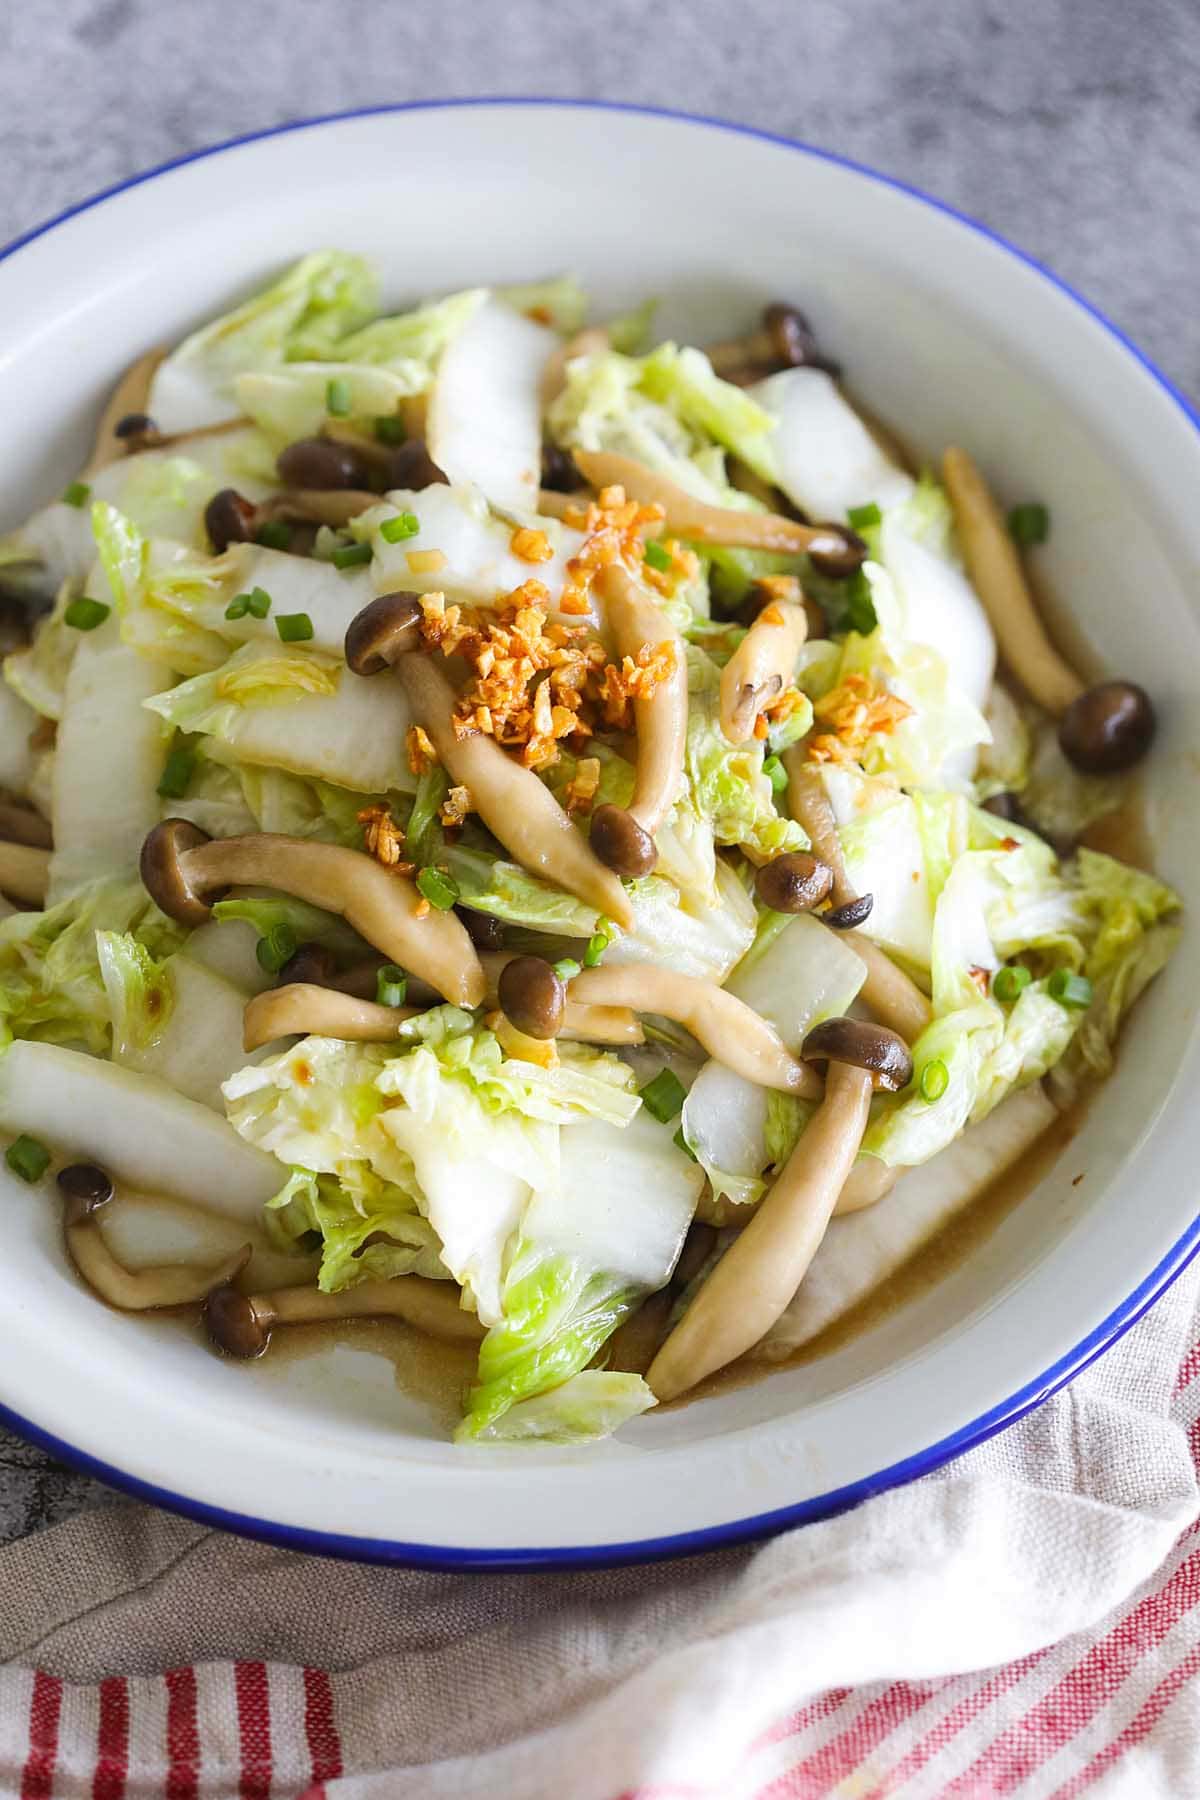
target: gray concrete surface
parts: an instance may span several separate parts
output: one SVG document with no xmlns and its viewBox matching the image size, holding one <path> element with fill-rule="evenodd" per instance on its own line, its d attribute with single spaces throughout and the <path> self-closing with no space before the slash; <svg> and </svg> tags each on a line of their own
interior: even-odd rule
<svg viewBox="0 0 1200 1800">
<path fill-rule="evenodd" d="M 0 11 L 0 242 L 110 182 L 200 146 L 279 121 L 358 106 L 435 96 L 512 93 L 611 98 L 716 114 L 803 138 L 912 181 L 1010 236 L 1088 294 L 1192 395 L 1200 394 L 1200 4 L 1195 0 L 800 0 L 693 0 L 502 0 L 10 0 Z M 0 1539 L 21 1535 L 105 1494 L 13 1439 L 0 1437 Z"/>
</svg>

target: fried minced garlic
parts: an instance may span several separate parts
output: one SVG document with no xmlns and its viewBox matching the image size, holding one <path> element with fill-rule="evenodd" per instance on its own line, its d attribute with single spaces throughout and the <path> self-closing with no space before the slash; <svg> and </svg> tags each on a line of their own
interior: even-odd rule
<svg viewBox="0 0 1200 1800">
<path fill-rule="evenodd" d="M 415 724 L 410 726 L 406 734 L 406 753 L 411 772 L 418 777 L 426 773 L 438 763 L 438 756 L 434 745 L 423 727 Z"/>
<path fill-rule="evenodd" d="M 439 809 L 439 818 L 442 824 L 449 829 L 459 827 L 473 809 L 473 802 L 468 787 L 461 785 L 451 787 Z"/>
<path fill-rule="evenodd" d="M 525 766 L 538 771 L 556 762 L 564 739 L 577 749 L 602 725 L 629 724 L 629 701 L 647 698 L 674 667 L 674 645 L 645 646 L 636 659 L 625 658 L 620 668 L 608 663 L 604 648 L 587 627 L 547 618 L 548 593 L 543 583 L 527 580 L 494 612 L 447 604 L 443 593 L 422 596 L 421 634 L 426 646 L 463 659 L 472 671 L 455 704 L 454 727 L 460 739 L 476 732 L 491 736 L 506 749 L 518 753 Z"/>
<path fill-rule="evenodd" d="M 585 540 L 576 556 L 567 562 L 567 579 L 560 602 L 560 609 L 567 614 L 590 611 L 589 593 L 594 577 L 604 568 L 621 559 L 633 571 L 644 576 L 651 573 L 644 563 L 644 534 L 649 527 L 660 525 L 665 511 L 660 504 L 643 505 L 628 499 L 622 486 L 611 486 L 601 490 L 597 499 L 586 507 L 568 508 L 564 515 L 565 522 L 585 533 Z"/>
<path fill-rule="evenodd" d="M 808 740 L 807 759 L 816 762 L 850 762 L 859 756 L 872 736 L 892 731 L 915 710 L 907 702 L 879 687 L 866 674 L 852 673 L 813 706 L 814 719 L 832 727 L 831 731 L 819 734 Z"/>
<path fill-rule="evenodd" d="M 584 757 L 577 761 L 575 771 L 564 792 L 564 805 L 569 816 L 590 812 L 600 783 L 601 767 L 599 759 L 595 757 Z"/>
<path fill-rule="evenodd" d="M 514 555 L 523 561 L 531 563 L 543 563 L 553 560 L 554 551 L 544 530 L 527 527 L 521 527 L 514 532 L 510 541 L 510 547 Z"/>
<path fill-rule="evenodd" d="M 662 595 L 672 595 L 679 583 L 696 581 L 700 572 L 700 560 L 695 552 L 675 539 L 659 540 L 670 559 L 669 569 L 661 570 L 646 562 L 638 572 L 647 585 Z"/>
<path fill-rule="evenodd" d="M 674 672 L 676 651 L 674 643 L 668 640 L 657 645 L 643 644 L 634 657 L 624 656 L 620 667 L 608 663 L 601 679 L 600 692 L 604 705 L 605 724 L 612 728 L 625 730 L 631 728 L 631 702 L 650 699 L 658 686 Z"/>
<path fill-rule="evenodd" d="M 399 874 L 412 874 L 416 865 L 404 859 L 405 832 L 394 818 L 390 807 L 385 803 L 375 803 L 359 812 L 357 816 L 358 823 L 363 827 L 364 848 L 369 854 L 386 867 Z"/>
</svg>

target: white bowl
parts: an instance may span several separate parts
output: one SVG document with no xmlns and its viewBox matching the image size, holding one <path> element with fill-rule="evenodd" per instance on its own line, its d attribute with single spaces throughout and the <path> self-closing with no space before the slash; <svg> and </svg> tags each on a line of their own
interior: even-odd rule
<svg viewBox="0 0 1200 1800">
<path fill-rule="evenodd" d="M 1104 662 L 1154 693 L 1164 722 L 1147 780 L 1158 867 L 1195 904 L 1199 641 L 1195 592 L 1200 559 L 1200 420 L 1125 340 L 1068 290 L 1010 247 L 921 195 L 818 152 L 737 128 L 616 107 L 492 101 L 379 111 L 282 129 L 202 154 L 125 185 L 32 233 L 0 258 L 0 459 L 3 519 L 13 523 L 71 477 L 117 371 L 151 343 L 173 339 L 302 251 L 329 243 L 373 255 L 395 297 L 573 268 L 612 311 L 658 292 L 663 330 L 699 343 L 739 327 L 765 299 L 785 295 L 809 309 L 869 404 L 931 454 L 951 440 L 970 444 L 1007 500 L 1042 498 L 1054 515 L 1045 568 Z M 687 1408 L 640 1419 L 612 1442 L 580 1452 L 455 1450 L 421 1408 L 398 1394 L 387 1362 L 351 1348 L 248 1370 L 207 1355 L 178 1330 L 106 1311 L 68 1273 L 46 1199 L 6 1178 L 5 1301 L 0 1324 L 0 1401 L 13 1429 L 120 1487 L 205 1520 L 316 1552 L 455 1567 L 563 1565 L 657 1557 L 743 1539 L 820 1516 L 938 1465 L 1015 1419 L 1107 1347 L 1154 1299 L 1197 1249 L 1194 995 L 1200 986 L 1200 934 L 1193 932 L 1132 1020 L 1116 1075 L 1057 1168 L 974 1256 L 918 1300 L 825 1359 Z"/>
</svg>

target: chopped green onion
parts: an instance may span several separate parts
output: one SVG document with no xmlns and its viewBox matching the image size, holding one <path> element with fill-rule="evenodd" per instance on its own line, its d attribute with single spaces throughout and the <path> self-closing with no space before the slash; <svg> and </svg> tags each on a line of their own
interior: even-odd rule
<svg viewBox="0 0 1200 1800">
<path fill-rule="evenodd" d="M 1007 1003 L 1014 1002 L 1032 979 L 1030 970 L 1020 964 L 1004 965 L 995 972 L 992 981 L 992 995 L 998 1002 Z"/>
<path fill-rule="evenodd" d="M 256 534 L 256 542 L 261 546 L 285 551 L 291 543 L 291 526 L 284 520 L 267 520 L 259 528 Z"/>
<path fill-rule="evenodd" d="M 373 424 L 374 434 L 377 440 L 388 445 L 397 445 L 406 441 L 407 433 L 403 419 L 395 415 L 383 415 L 375 418 Z"/>
<path fill-rule="evenodd" d="M 1010 535 L 1020 547 L 1029 547 L 1043 543 L 1048 539 L 1050 519 L 1047 507 L 1039 503 L 1025 503 L 1016 506 L 1009 513 L 1007 522 Z"/>
<path fill-rule="evenodd" d="M 683 1128 L 681 1125 L 673 1137 L 673 1143 L 694 1162 L 698 1161 L 696 1154 L 684 1136 Z"/>
<path fill-rule="evenodd" d="M 591 936 L 584 952 L 583 965 L 588 968 L 598 966 L 612 941 L 612 928 L 608 920 L 601 918 L 597 923 L 597 931 Z"/>
<path fill-rule="evenodd" d="M 1073 973 L 1060 967 L 1051 974 L 1047 983 L 1047 991 L 1051 998 L 1063 1005 L 1082 1009 L 1090 1006 L 1093 996 L 1092 982 L 1087 978 Z"/>
<path fill-rule="evenodd" d="M 405 1002 L 407 991 L 407 973 L 395 964 L 388 963 L 381 966 L 377 972 L 376 997 L 377 1003 L 389 1007 L 396 1008 L 402 1006 Z"/>
<path fill-rule="evenodd" d="M 416 878 L 416 885 L 423 896 L 438 910 L 449 911 L 461 896 L 458 884 L 449 876 L 430 866 L 426 866 L 419 871 Z"/>
<path fill-rule="evenodd" d="M 788 784 L 788 776 L 781 759 L 778 755 L 770 755 L 763 762 L 763 772 L 770 781 L 773 791 L 777 794 L 784 792 Z"/>
<path fill-rule="evenodd" d="M 263 969 L 276 975 L 297 951 L 299 942 L 296 932 L 285 922 L 274 926 L 258 940 L 256 947 L 257 960 Z"/>
<path fill-rule="evenodd" d="M 272 603 L 271 598 L 262 588 L 256 586 L 252 591 L 236 595 L 224 612 L 227 620 L 237 620 L 249 615 L 261 620 L 268 615 Z"/>
<path fill-rule="evenodd" d="M 370 563 L 373 552 L 369 543 L 354 543 L 334 549 L 330 559 L 336 568 L 341 570 Z"/>
<path fill-rule="evenodd" d="M 312 558 L 326 562 L 330 561 L 334 550 L 345 541 L 341 534 L 326 525 L 321 525 L 318 529 L 310 554 Z"/>
<path fill-rule="evenodd" d="M 420 530 L 420 522 L 417 516 L 411 512 L 405 511 L 380 523 L 379 530 L 381 538 L 388 543 L 396 543 L 416 536 Z"/>
<path fill-rule="evenodd" d="M 686 1090 L 678 1078 L 670 1069 L 665 1068 L 638 1092 L 647 1111 L 662 1124 L 679 1115 L 686 1098 Z"/>
<path fill-rule="evenodd" d="M 564 981 L 569 981 L 581 972 L 582 964 L 575 958 L 562 958 L 553 965 L 556 974 Z"/>
<path fill-rule="evenodd" d="M 288 643 L 311 640 L 314 635 L 314 628 L 310 616 L 304 612 L 290 614 L 276 615 L 275 621 L 278 635 L 281 641 Z"/>
<path fill-rule="evenodd" d="M 329 415 L 335 417 L 345 417 L 350 414 L 352 407 L 352 395 L 350 385 L 346 379 L 339 377 L 328 380 L 326 391 L 326 410 Z"/>
<path fill-rule="evenodd" d="M 848 523 L 854 530 L 859 531 L 879 525 L 883 519 L 879 506 L 873 502 L 864 505 L 848 509 L 847 516 Z"/>
<path fill-rule="evenodd" d="M 846 585 L 848 622 L 851 629 L 863 636 L 868 636 L 876 630 L 878 622 L 869 581 L 860 568 Z"/>
<path fill-rule="evenodd" d="M 644 552 L 644 561 L 655 569 L 664 572 L 669 571 L 672 565 L 672 559 L 670 553 L 665 546 L 653 539 L 645 543 Z"/>
<path fill-rule="evenodd" d="M 928 1102 L 936 1101 L 945 1093 L 949 1085 L 949 1071 L 945 1062 L 938 1058 L 926 1064 L 921 1073 L 919 1084 L 921 1097 Z"/>
<path fill-rule="evenodd" d="M 63 502 L 73 507 L 81 509 L 87 504 L 92 491 L 89 485 L 80 481 L 73 481 L 65 489 L 61 497 Z"/>
<path fill-rule="evenodd" d="M 85 596 L 81 596 L 71 601 L 65 609 L 63 617 L 66 624 L 75 629 L 83 631 L 90 631 L 95 629 L 109 617 L 111 610 L 110 605 Z"/>
<path fill-rule="evenodd" d="M 196 756 L 194 751 L 182 745 L 171 750 L 167 758 L 156 790 L 159 796 L 170 799 L 180 799 L 186 795 L 195 771 Z"/>
<path fill-rule="evenodd" d="M 22 1133 L 6 1148 L 5 1159 L 10 1170 L 27 1183 L 37 1182 L 45 1173 L 52 1159 L 50 1151 L 38 1140 Z"/>
</svg>

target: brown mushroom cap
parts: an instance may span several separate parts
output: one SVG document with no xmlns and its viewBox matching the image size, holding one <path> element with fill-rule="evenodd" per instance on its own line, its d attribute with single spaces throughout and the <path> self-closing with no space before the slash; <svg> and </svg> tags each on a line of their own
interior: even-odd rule
<svg viewBox="0 0 1200 1800">
<path fill-rule="evenodd" d="M 1112 774 L 1128 769 L 1146 755 L 1155 734 L 1157 721 L 1153 704 L 1144 689 L 1129 681 L 1110 680 L 1089 688 L 1070 703 L 1060 717 L 1058 729 L 1059 744 L 1065 756 L 1077 768 L 1087 774 Z"/>
<path fill-rule="evenodd" d="M 270 1339 L 270 1330 L 259 1317 L 251 1299 L 240 1292 L 232 1282 L 225 1282 L 211 1290 L 204 1301 L 203 1318 L 210 1341 L 227 1354 L 240 1359 L 251 1359 L 262 1355 L 267 1349 Z"/>
<path fill-rule="evenodd" d="M 352 445 L 322 437 L 311 437 L 296 440 L 279 453 L 276 464 L 280 477 L 288 486 L 303 489 L 364 489 L 367 479 L 367 471 L 364 460 Z"/>
<path fill-rule="evenodd" d="M 841 1063 L 864 1070 L 872 1076 L 874 1088 L 895 1092 L 908 1085 L 913 1076 L 913 1060 L 908 1046 L 898 1034 L 881 1026 L 847 1017 L 837 1017 L 823 1021 L 810 1031 L 802 1044 L 801 1055 L 806 1062 L 818 1064 Z"/>
<path fill-rule="evenodd" d="M 66 1166 L 57 1173 L 56 1181 L 66 1203 L 65 1212 L 67 1224 L 78 1222 L 112 1199 L 115 1185 L 107 1172 L 94 1164 L 78 1163 Z"/>
<path fill-rule="evenodd" d="M 810 911 L 828 896 L 833 884 L 833 872 L 828 865 L 807 853 L 798 851 L 781 854 L 759 868 L 755 880 L 756 893 L 761 903 L 776 912 L 791 914 Z"/>
<path fill-rule="evenodd" d="M 822 354 L 815 334 L 806 316 L 790 303 L 776 302 L 764 308 L 763 325 L 770 336 L 776 359 L 781 367 L 796 367 L 803 366 L 821 369 L 834 376 L 840 374 L 840 366 Z"/>
<path fill-rule="evenodd" d="M 346 633 L 344 648 L 347 665 L 356 675 L 369 676 L 382 672 L 400 656 L 414 649 L 418 640 L 418 625 L 422 615 L 420 597 L 413 592 L 400 591 L 379 596 L 360 611 L 352 621 Z"/>
<path fill-rule="evenodd" d="M 501 1009 L 513 1025 L 527 1036 L 540 1040 L 548 1040 L 557 1036 L 562 1027 L 566 1003 L 566 988 L 563 979 L 549 962 L 539 956 L 518 956 L 506 963 L 499 976 L 497 994 Z"/>
<path fill-rule="evenodd" d="M 602 862 L 621 876 L 638 877 L 651 874 L 657 862 L 657 851 L 652 838 L 627 810 L 606 802 L 594 810 L 589 838 L 593 849 Z"/>
<path fill-rule="evenodd" d="M 849 930 L 858 927 L 869 917 L 873 908 L 873 894 L 865 893 L 830 910 L 822 915 L 822 923 L 836 930 Z"/>
<path fill-rule="evenodd" d="M 388 488 L 419 491 L 433 485 L 448 484 L 448 477 L 430 456 L 426 443 L 422 438 L 413 436 L 391 451 L 385 478 Z"/>
<path fill-rule="evenodd" d="M 197 926 L 206 922 L 211 914 L 211 900 L 203 898 L 186 879 L 180 861 L 182 854 L 211 841 L 211 837 L 189 821 L 177 818 L 168 818 L 152 829 L 143 843 L 140 859 L 141 879 L 150 897 L 163 912 L 181 924 Z"/>
<path fill-rule="evenodd" d="M 258 508 L 233 488 L 226 488 L 218 491 L 208 503 L 204 515 L 205 528 L 214 551 L 221 555 L 233 542 L 248 542 L 252 537 L 258 521 Z"/>
</svg>

